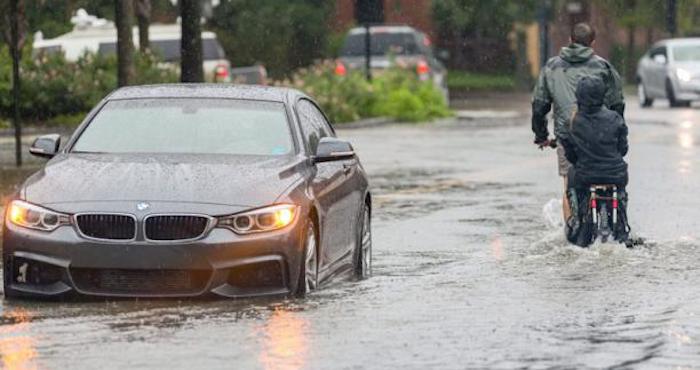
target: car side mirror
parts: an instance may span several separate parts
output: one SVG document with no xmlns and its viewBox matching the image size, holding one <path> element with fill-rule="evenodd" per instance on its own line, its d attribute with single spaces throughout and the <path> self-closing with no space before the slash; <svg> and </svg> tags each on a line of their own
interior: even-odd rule
<svg viewBox="0 0 700 370">
<path fill-rule="evenodd" d="M 313 159 L 315 163 L 338 161 L 353 159 L 356 155 L 352 146 L 349 142 L 335 138 L 325 137 L 320 140 L 316 152 L 316 154 Z"/>
<path fill-rule="evenodd" d="M 665 55 L 661 54 L 656 54 L 658 55 L 654 55 L 653 60 L 655 63 L 664 65 L 667 63 L 667 59 Z"/>
<path fill-rule="evenodd" d="M 45 158 L 51 158 L 55 156 L 59 151 L 61 140 L 60 134 L 50 134 L 41 136 L 35 139 L 29 150 L 32 155 Z"/>
</svg>

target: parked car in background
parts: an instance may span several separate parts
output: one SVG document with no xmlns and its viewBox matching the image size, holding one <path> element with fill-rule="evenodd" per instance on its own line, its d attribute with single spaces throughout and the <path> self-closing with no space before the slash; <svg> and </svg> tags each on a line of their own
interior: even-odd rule
<svg viewBox="0 0 700 370">
<path fill-rule="evenodd" d="M 76 61 L 85 51 L 104 55 L 116 53 L 116 29 L 111 21 L 96 26 L 78 27 L 70 32 L 52 39 L 35 39 L 33 46 L 35 52 L 44 52 L 48 53 L 63 52 L 67 60 Z M 163 60 L 166 67 L 171 68 L 179 68 L 181 35 L 181 26 L 177 24 L 152 24 L 149 29 L 151 50 Z M 202 33 L 203 65 L 205 80 L 212 82 L 230 82 L 230 64 L 221 46 L 218 41 L 215 33 L 206 31 Z M 138 48 L 138 29 L 134 27 L 133 36 L 134 45 Z"/>
<path fill-rule="evenodd" d="M 266 85 L 268 84 L 268 77 L 267 70 L 264 65 L 256 64 L 256 65 L 245 67 L 238 67 L 230 69 L 230 81 L 237 84 L 243 84 Z"/>
<path fill-rule="evenodd" d="M 700 100 L 700 38 L 687 38 L 683 39 L 671 39 L 658 42 L 642 57 L 638 64 L 637 73 L 638 95 L 642 107 L 650 107 L 656 99 L 668 99 L 671 107 L 689 106 L 692 101 Z"/>
<path fill-rule="evenodd" d="M 265 295 L 304 295 L 342 273 L 365 279 L 371 272 L 370 196 L 366 174 L 350 143 L 337 138 L 332 126 L 312 99 L 294 89 L 224 84 L 172 84 L 122 88 L 107 96 L 86 118 L 66 145 L 61 148 L 59 135 L 40 136 L 29 150 L 32 154 L 50 159 L 45 167 L 29 178 L 10 199 L 2 231 L 3 281 L 5 298 L 62 296 L 75 294 L 106 297 L 183 297 L 198 296 L 243 297 Z"/>
<path fill-rule="evenodd" d="M 393 26 L 388 25 L 370 26 L 370 32 L 371 70 L 381 74 L 381 70 L 396 66 L 415 70 L 418 78 L 432 81 L 437 87 L 443 91 L 444 96 L 448 99 L 447 80 L 446 82 L 447 69 L 434 55 L 431 42 L 427 35 L 411 27 L 402 25 Z M 340 53 L 336 68 L 336 74 L 343 74 L 348 70 L 364 70 L 366 66 L 366 30 L 363 26 L 349 30 Z"/>
</svg>

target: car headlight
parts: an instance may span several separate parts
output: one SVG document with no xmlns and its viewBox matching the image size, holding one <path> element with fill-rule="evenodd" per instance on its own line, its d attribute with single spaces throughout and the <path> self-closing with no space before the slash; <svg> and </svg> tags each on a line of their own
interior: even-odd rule
<svg viewBox="0 0 700 370">
<path fill-rule="evenodd" d="M 684 69 L 680 68 L 679 67 L 676 71 L 676 75 L 677 75 L 679 81 L 684 82 L 690 82 L 692 78 L 692 77 L 691 73 Z"/>
<path fill-rule="evenodd" d="M 59 213 L 19 200 L 15 200 L 10 203 L 7 213 L 7 218 L 9 222 L 18 226 L 37 230 L 48 231 L 52 231 L 61 226 L 70 224 L 70 216 Z"/>
<path fill-rule="evenodd" d="M 247 234 L 271 231 L 281 229 L 293 223 L 296 218 L 299 208 L 295 205 L 283 204 L 263 208 L 234 215 L 229 216 L 219 217 L 218 222 L 218 226 L 230 229 L 238 234 Z"/>
</svg>

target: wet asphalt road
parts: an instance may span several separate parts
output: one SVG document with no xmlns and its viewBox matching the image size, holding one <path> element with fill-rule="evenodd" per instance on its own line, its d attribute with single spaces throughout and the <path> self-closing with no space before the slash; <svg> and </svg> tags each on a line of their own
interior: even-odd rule
<svg viewBox="0 0 700 370">
<path fill-rule="evenodd" d="M 561 194 L 554 152 L 535 150 L 526 117 L 469 120 L 340 131 L 340 135 L 353 141 L 372 179 L 375 199 L 374 240 L 374 277 L 363 282 L 336 282 L 304 300 L 273 299 L 230 301 L 133 301 L 72 303 L 3 302 L 0 308 L 0 364 L 7 369 L 111 368 L 236 369 L 423 368 L 700 368 L 700 215 L 698 141 L 700 130 L 700 109 L 671 110 L 663 107 L 641 112 L 630 101 L 631 154 L 630 215 L 633 232 L 651 240 L 647 246 L 631 250 L 615 245 L 597 245 L 587 251 L 567 245 L 562 235 L 556 198 Z"/>
</svg>

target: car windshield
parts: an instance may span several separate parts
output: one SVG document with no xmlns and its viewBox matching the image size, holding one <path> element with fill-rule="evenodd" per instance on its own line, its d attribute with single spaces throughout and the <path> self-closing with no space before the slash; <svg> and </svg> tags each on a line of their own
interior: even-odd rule
<svg viewBox="0 0 700 370">
<path fill-rule="evenodd" d="M 277 156 L 291 154 L 293 145 L 284 105 L 280 103 L 223 99 L 141 99 L 117 100 L 108 102 L 91 121 L 72 148 L 74 152 L 123 153 L 176 153 L 258 155 Z"/>
<path fill-rule="evenodd" d="M 675 61 L 679 62 L 683 62 L 700 61 L 700 44 L 694 44 L 690 45 L 686 45 L 676 46 L 673 49 L 673 56 Z"/>
<path fill-rule="evenodd" d="M 413 55 L 418 53 L 418 47 L 416 43 L 414 34 L 405 32 L 401 33 L 375 32 L 371 32 L 371 38 L 370 42 L 372 55 L 386 55 L 390 54 L 397 55 Z M 341 56 L 360 56 L 365 55 L 365 33 L 353 34 L 347 37 L 341 52 Z"/>
<path fill-rule="evenodd" d="M 168 62 L 180 62 L 181 43 L 180 39 L 171 39 L 169 40 L 151 40 L 151 47 L 152 51 L 165 61 Z M 202 39 L 202 52 L 203 60 L 207 61 L 214 60 L 221 60 L 226 58 L 223 50 L 219 43 L 216 39 Z M 105 43 L 100 43 L 98 47 L 98 53 L 105 55 L 112 55 L 116 53 L 116 42 L 107 42 Z"/>
</svg>

